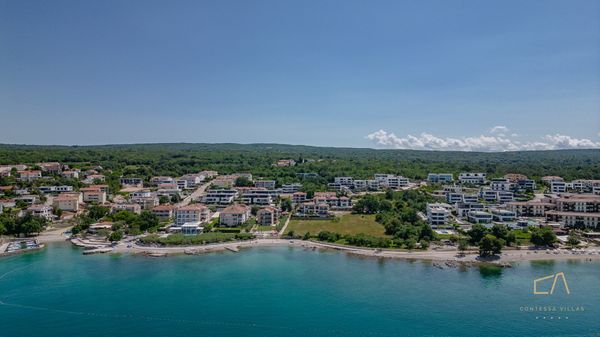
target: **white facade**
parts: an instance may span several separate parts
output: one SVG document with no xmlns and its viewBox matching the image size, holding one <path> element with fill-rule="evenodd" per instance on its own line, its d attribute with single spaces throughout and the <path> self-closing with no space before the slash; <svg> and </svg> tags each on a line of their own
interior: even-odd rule
<svg viewBox="0 0 600 337">
<path fill-rule="evenodd" d="M 464 184 L 480 185 L 485 183 L 486 179 L 486 173 L 485 173 L 463 172 L 459 174 L 459 181 Z"/>
<path fill-rule="evenodd" d="M 427 204 L 427 218 L 428 222 L 432 227 L 443 226 L 447 224 L 449 217 L 451 213 L 451 206 L 447 204 L 433 203 L 431 204 Z"/>
</svg>

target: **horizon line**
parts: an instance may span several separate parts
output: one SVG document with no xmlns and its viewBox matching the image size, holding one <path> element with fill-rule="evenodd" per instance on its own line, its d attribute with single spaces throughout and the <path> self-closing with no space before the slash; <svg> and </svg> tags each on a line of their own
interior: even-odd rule
<svg viewBox="0 0 600 337">
<path fill-rule="evenodd" d="M 31 147 L 66 147 L 70 148 L 89 147 L 131 146 L 156 145 L 241 145 L 245 146 L 260 145 L 294 146 L 301 147 L 323 148 L 344 149 L 370 150 L 381 151 L 399 151 L 422 152 L 466 153 L 511 153 L 534 152 L 576 151 L 584 151 L 591 150 L 600 151 L 600 149 L 596 148 L 559 149 L 535 150 L 496 151 L 472 151 L 448 150 L 426 149 L 406 149 L 384 148 L 360 147 L 346 147 L 338 146 L 316 145 L 298 144 L 276 143 L 247 143 L 225 142 L 201 142 L 197 143 L 193 142 L 144 142 L 140 143 L 115 143 L 93 144 L 34 144 L 0 143 L 0 148 L 5 146 L 12 147 L 22 146 Z"/>
</svg>

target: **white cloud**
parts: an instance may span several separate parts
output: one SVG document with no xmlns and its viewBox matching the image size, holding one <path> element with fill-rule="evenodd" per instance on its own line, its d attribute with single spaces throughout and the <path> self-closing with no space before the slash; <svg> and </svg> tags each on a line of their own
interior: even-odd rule
<svg viewBox="0 0 600 337">
<path fill-rule="evenodd" d="M 509 132 L 510 130 L 505 126 L 497 125 L 499 126 L 495 126 L 490 129 L 490 133 L 495 134 L 505 134 Z"/>
<path fill-rule="evenodd" d="M 583 148 L 600 148 L 600 142 L 595 142 L 589 139 L 581 139 L 575 138 L 565 135 L 557 134 L 544 136 L 541 141 L 535 142 L 522 142 L 514 138 L 508 138 L 502 135 L 482 135 L 469 137 L 453 138 L 447 137 L 443 138 L 427 133 L 422 133 L 418 136 L 408 135 L 405 137 L 399 137 L 394 134 L 383 130 L 379 130 L 366 136 L 366 138 L 381 146 L 399 149 L 434 150 L 474 151 L 497 152 L 505 151 L 536 150 L 572 149 Z"/>
</svg>

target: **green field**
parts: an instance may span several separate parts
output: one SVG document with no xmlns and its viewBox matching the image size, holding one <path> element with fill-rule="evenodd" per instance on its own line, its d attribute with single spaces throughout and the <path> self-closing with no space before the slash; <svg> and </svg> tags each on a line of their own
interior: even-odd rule
<svg viewBox="0 0 600 337">
<path fill-rule="evenodd" d="M 384 227 L 375 221 L 375 215 L 344 214 L 337 220 L 298 220 L 294 219 L 290 221 L 286 233 L 293 231 L 295 235 L 304 235 L 307 231 L 314 235 L 322 231 L 326 231 L 335 232 L 344 235 L 348 234 L 353 235 L 362 233 L 371 236 L 384 237 Z"/>
</svg>

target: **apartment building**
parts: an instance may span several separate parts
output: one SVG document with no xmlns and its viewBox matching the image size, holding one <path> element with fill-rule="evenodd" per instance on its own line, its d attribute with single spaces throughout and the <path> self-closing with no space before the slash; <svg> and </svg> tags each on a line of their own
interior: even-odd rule
<svg viewBox="0 0 600 337">
<path fill-rule="evenodd" d="M 354 180 L 353 185 L 353 190 L 358 191 L 365 191 L 369 190 L 371 191 L 378 190 L 380 187 L 380 181 L 374 179 L 372 180 Z"/>
<path fill-rule="evenodd" d="M 302 184 L 296 183 L 292 183 L 290 184 L 285 184 L 281 186 L 282 193 L 288 194 L 297 192 L 302 188 Z"/>
<path fill-rule="evenodd" d="M 546 219 L 549 221 L 555 221 L 560 223 L 565 226 L 570 227 L 583 228 L 600 229 L 600 213 L 569 212 L 557 211 L 547 211 L 546 214 Z"/>
<path fill-rule="evenodd" d="M 21 171 L 18 171 L 19 180 L 29 182 L 33 181 L 42 177 L 42 172 L 39 170 L 25 170 Z"/>
<path fill-rule="evenodd" d="M 49 174 L 60 174 L 62 171 L 62 166 L 60 163 L 56 162 L 46 162 L 42 163 L 37 163 L 36 166 L 39 166 L 42 170 L 43 171 Z"/>
<path fill-rule="evenodd" d="M 68 192 L 72 192 L 73 190 L 73 186 L 63 185 L 59 186 L 41 186 L 38 188 L 40 192 L 47 193 L 55 193 Z"/>
<path fill-rule="evenodd" d="M 556 205 L 558 211 L 565 212 L 572 212 L 595 213 L 600 213 L 600 197 L 593 195 L 590 194 L 586 195 L 572 195 L 559 198 L 555 200 Z"/>
<path fill-rule="evenodd" d="M 195 174 L 187 174 L 180 177 L 177 181 L 177 182 L 181 189 L 193 189 L 200 185 L 206 178 L 206 175 L 200 174 L 202 173 L 199 173 Z M 216 176 L 216 171 L 215 174 Z M 181 187 L 184 186 L 186 187 Z"/>
<path fill-rule="evenodd" d="M 220 190 L 211 190 L 207 191 L 203 197 L 202 196 L 201 202 L 207 204 L 218 204 L 222 205 L 231 204 L 239 196 L 237 190 L 233 189 L 224 189 Z"/>
<path fill-rule="evenodd" d="M 81 173 L 77 170 L 69 170 L 67 171 L 63 171 L 61 174 L 62 177 L 68 179 L 79 179 L 79 173 Z"/>
<path fill-rule="evenodd" d="M 323 203 L 327 204 L 331 209 L 337 209 L 341 210 L 345 209 L 346 210 L 352 208 L 352 203 L 350 198 L 344 196 L 338 197 L 335 192 L 314 192 L 314 201 L 317 205 Z"/>
<path fill-rule="evenodd" d="M 307 198 L 307 194 L 304 192 L 296 192 L 292 194 L 292 203 L 295 204 L 299 204 L 305 202 Z"/>
<path fill-rule="evenodd" d="M 174 178 L 166 176 L 155 176 L 150 179 L 150 182 L 155 185 L 168 184 L 176 184 L 176 180 Z"/>
<path fill-rule="evenodd" d="M 397 189 L 409 186 L 409 181 L 407 178 L 390 174 L 375 174 L 374 176 L 375 180 L 379 182 L 379 186 L 384 188 Z"/>
<path fill-rule="evenodd" d="M 510 202 L 506 204 L 508 210 L 514 212 L 518 216 L 522 216 L 541 217 L 545 216 L 546 212 L 550 210 L 555 209 L 556 205 L 552 203 L 547 202 L 535 201 L 527 201 L 523 202 Z"/>
<path fill-rule="evenodd" d="M 241 198 L 244 204 L 255 205 L 269 205 L 273 203 L 273 199 L 271 194 L 267 191 L 256 190 L 252 190 L 244 193 Z"/>
<path fill-rule="evenodd" d="M 177 226 L 181 226 L 186 223 L 195 222 L 206 222 L 210 220 L 211 214 L 210 209 L 204 205 L 196 204 L 192 204 L 180 207 L 175 209 L 174 214 L 175 219 L 175 223 Z"/>
<path fill-rule="evenodd" d="M 329 215 L 329 206 L 327 203 L 305 202 L 299 205 L 298 212 L 298 216 L 313 216 L 324 217 Z"/>
<path fill-rule="evenodd" d="M 491 180 L 490 189 L 496 191 L 508 191 L 512 190 L 512 185 L 513 185 L 508 179 L 504 178 L 495 178 Z"/>
<path fill-rule="evenodd" d="M 514 200 L 514 195 L 513 193 L 509 191 L 505 191 L 501 190 L 497 191 L 489 189 L 481 189 L 479 197 L 487 202 L 491 202 L 504 203 L 510 202 Z"/>
<path fill-rule="evenodd" d="M 75 194 L 66 193 L 62 193 L 56 197 L 52 200 L 53 206 L 54 208 L 62 210 L 62 211 L 77 212 L 79 211 L 79 206 L 82 199 L 80 201 L 79 193 Z"/>
<path fill-rule="evenodd" d="M 515 184 L 513 188 L 517 190 L 525 191 L 526 190 L 535 190 L 536 188 L 536 184 L 534 180 L 528 179 L 521 179 L 523 180 L 518 180 Z"/>
<path fill-rule="evenodd" d="M 463 184 L 478 185 L 480 185 L 485 184 L 486 180 L 486 173 L 467 172 L 463 172 L 459 174 L 459 182 Z"/>
<path fill-rule="evenodd" d="M 504 178 L 508 180 L 509 182 L 514 183 L 518 182 L 520 180 L 528 180 L 528 178 L 526 175 L 515 173 L 509 173 L 504 175 Z"/>
<path fill-rule="evenodd" d="M 143 180 L 142 178 L 130 177 L 123 177 L 121 178 L 120 179 L 120 184 L 126 186 L 130 186 L 143 187 Z"/>
<path fill-rule="evenodd" d="M 427 219 L 429 224 L 434 228 L 440 226 L 444 226 L 448 224 L 448 220 L 450 216 L 452 207 L 448 204 L 436 203 L 429 203 L 426 207 Z"/>
<path fill-rule="evenodd" d="M 92 187 L 88 187 L 86 188 L 81 188 L 80 191 L 83 195 L 83 201 L 86 202 L 94 202 L 99 204 L 103 204 L 107 202 L 107 197 L 106 192 L 102 191 L 100 188 Z"/>
<path fill-rule="evenodd" d="M 493 221 L 500 222 L 512 222 L 516 220 L 516 212 L 510 210 L 500 209 L 492 209 L 491 212 L 493 219 Z"/>
<path fill-rule="evenodd" d="M 197 173 L 197 174 L 206 178 L 212 178 L 217 176 L 218 174 L 218 172 L 217 171 L 209 170 L 204 170 Z M 202 180 L 204 180 L 203 178 Z"/>
<path fill-rule="evenodd" d="M 226 208 L 220 212 L 220 221 L 219 219 L 220 224 L 229 227 L 233 227 L 241 225 L 245 223 L 250 217 L 250 208 L 244 205 L 236 204 L 237 205 L 232 205 Z"/>
<path fill-rule="evenodd" d="M 115 213 L 121 211 L 128 211 L 136 214 L 140 214 L 142 209 L 142 208 L 139 204 L 131 203 L 122 203 L 120 204 L 113 204 L 111 207 L 111 213 Z"/>
<path fill-rule="evenodd" d="M 334 179 L 334 183 L 339 185 L 344 186 L 352 187 L 354 179 L 351 177 L 335 177 Z"/>
<path fill-rule="evenodd" d="M 255 187 L 260 188 L 271 189 L 275 189 L 276 185 L 276 181 L 274 180 L 258 180 L 256 181 L 255 182 Z"/>
<path fill-rule="evenodd" d="M 105 182 L 105 176 L 101 174 L 90 174 L 92 175 L 87 175 L 85 179 L 81 181 L 85 184 L 94 184 L 100 182 L 100 183 Z"/>
<path fill-rule="evenodd" d="M 567 183 L 563 181 L 551 181 L 550 184 L 550 189 L 552 193 L 565 193 L 567 190 Z"/>
<path fill-rule="evenodd" d="M 160 205 L 153 207 L 151 210 L 152 213 L 162 220 L 167 220 L 173 217 L 174 217 L 174 213 L 176 208 L 176 206 L 172 205 Z"/>
<path fill-rule="evenodd" d="M 156 192 L 158 196 L 166 196 L 179 195 L 180 192 L 179 185 L 175 183 L 171 183 L 173 184 L 162 184 L 158 185 L 158 188 Z"/>
<path fill-rule="evenodd" d="M 259 210 L 258 209 L 257 216 L 257 223 L 260 225 L 265 226 L 269 226 L 274 225 L 278 223 L 280 214 L 279 209 L 278 209 L 274 207 L 266 207 Z"/>
<path fill-rule="evenodd" d="M 479 224 L 488 224 L 492 222 L 493 218 L 492 214 L 484 211 L 470 211 L 468 214 L 468 221 L 472 223 Z"/>
<path fill-rule="evenodd" d="M 32 205 L 27 208 L 27 212 L 33 215 L 34 216 L 36 216 L 44 218 L 48 220 L 52 220 L 53 216 L 52 209 L 52 207 L 44 205 Z"/>
<path fill-rule="evenodd" d="M 147 190 L 133 192 L 129 194 L 130 198 L 130 202 L 140 205 L 144 210 L 149 210 L 159 205 L 160 201 L 157 193 Z"/>
<path fill-rule="evenodd" d="M 427 179 L 428 183 L 439 183 L 444 184 L 453 182 L 453 174 L 449 173 L 429 173 Z"/>
<path fill-rule="evenodd" d="M 484 209 L 484 205 L 480 203 L 474 202 L 472 203 L 457 203 L 456 206 L 456 212 L 458 217 L 464 219 L 468 218 L 468 216 L 469 212 L 474 211 L 483 211 Z"/>
<path fill-rule="evenodd" d="M 296 164 L 295 160 L 291 159 L 280 159 L 282 160 L 277 160 L 277 161 L 274 165 L 278 167 L 286 167 L 295 166 Z"/>
</svg>

